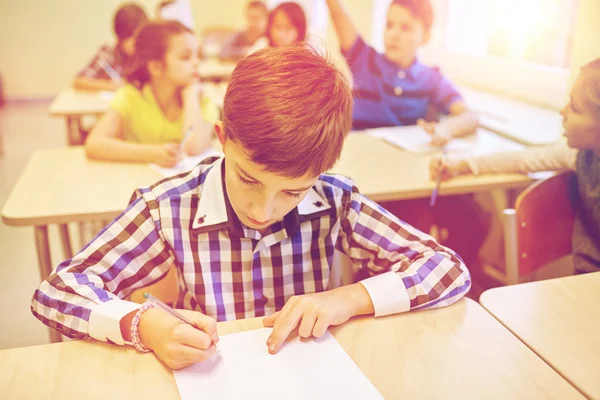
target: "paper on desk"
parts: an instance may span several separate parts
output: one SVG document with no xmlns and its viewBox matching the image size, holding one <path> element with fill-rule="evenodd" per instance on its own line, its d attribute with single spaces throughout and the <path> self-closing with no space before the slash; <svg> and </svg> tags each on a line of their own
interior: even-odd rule
<svg viewBox="0 0 600 400">
<path fill-rule="evenodd" d="M 100 98 L 104 100 L 111 100 L 114 98 L 115 94 L 115 92 L 109 91 L 100 91 L 99 94 Z"/>
<path fill-rule="evenodd" d="M 248 399 L 267 400 L 272 399 L 301 400 L 362 399 L 384 399 L 333 337 L 328 333 L 320 339 L 301 340 L 297 337 L 289 342 L 274 356 L 267 352 L 266 341 L 272 329 L 265 328 L 260 329 L 223 336 L 218 344 L 218 351 L 211 359 L 174 372 L 175 378 L 182 400 L 203 399 Z"/>
<path fill-rule="evenodd" d="M 192 170 L 194 167 L 204 159 L 210 157 L 215 156 L 219 157 L 223 155 L 220 151 L 210 149 L 198 155 L 194 156 L 188 156 L 184 158 L 175 166 L 171 168 L 162 167 L 156 164 L 150 164 L 150 167 L 158 172 L 165 177 L 169 177 Z"/>
<path fill-rule="evenodd" d="M 440 152 L 443 150 L 439 147 L 434 147 L 430 145 L 431 137 L 422 127 L 415 125 L 410 126 L 390 127 L 371 129 L 367 131 L 368 134 L 382 139 L 392 144 L 414 153 L 422 154 Z M 452 139 L 446 146 L 446 153 L 454 153 L 471 152 L 475 150 L 475 145 L 463 139 Z"/>
</svg>

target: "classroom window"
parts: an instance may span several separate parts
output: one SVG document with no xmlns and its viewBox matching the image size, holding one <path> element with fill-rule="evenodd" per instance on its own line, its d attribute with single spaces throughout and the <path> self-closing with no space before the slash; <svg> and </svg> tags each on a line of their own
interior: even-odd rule
<svg viewBox="0 0 600 400">
<path fill-rule="evenodd" d="M 554 108 L 559 108 L 565 100 L 568 90 L 568 80 L 575 21 L 577 16 L 579 0 L 432 0 L 434 11 L 434 22 L 431 41 L 420 52 L 421 59 L 429 64 L 440 66 L 444 73 L 460 83 L 496 93 L 507 95 Z M 373 31 L 373 43 L 378 50 L 383 50 L 382 36 L 390 0 L 374 0 Z"/>
<path fill-rule="evenodd" d="M 497 57 L 564 69 L 568 69 L 573 28 L 576 14 L 577 0 L 448 0 L 446 8 L 445 29 L 445 46 L 448 51 L 460 54 L 484 57 Z"/>
</svg>

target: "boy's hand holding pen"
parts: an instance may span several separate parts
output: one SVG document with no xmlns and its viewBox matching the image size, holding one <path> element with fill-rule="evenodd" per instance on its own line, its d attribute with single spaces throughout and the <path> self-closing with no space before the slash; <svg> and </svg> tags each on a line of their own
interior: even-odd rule
<svg viewBox="0 0 600 400">
<path fill-rule="evenodd" d="M 139 324 L 139 331 L 140 339 L 144 345 L 154 351 L 159 358 L 171 369 L 180 369 L 195 363 L 204 361 L 212 356 L 217 351 L 216 344 L 219 340 L 216 320 L 199 312 L 183 310 L 175 310 L 150 295 L 146 295 L 147 300 L 155 306 L 142 314 Z"/>
</svg>

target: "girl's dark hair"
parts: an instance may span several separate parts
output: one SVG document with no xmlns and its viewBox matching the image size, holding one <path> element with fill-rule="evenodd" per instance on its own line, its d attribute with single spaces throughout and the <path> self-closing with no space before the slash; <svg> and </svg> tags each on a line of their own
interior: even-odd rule
<svg viewBox="0 0 600 400">
<path fill-rule="evenodd" d="M 281 11 L 285 13 L 296 29 L 298 33 L 297 43 L 305 40 L 307 28 L 307 23 L 305 14 L 301 6 L 294 2 L 282 2 L 269 13 L 267 31 L 270 47 L 274 47 L 273 39 L 271 38 L 270 33 L 274 18 L 277 12 Z"/>
<path fill-rule="evenodd" d="M 161 21 L 153 21 L 145 23 L 135 34 L 135 40 L 134 51 L 131 61 L 126 69 L 124 76 L 127 81 L 139 88 L 150 81 L 150 76 L 147 65 L 151 61 L 163 60 L 168 50 L 170 37 L 185 33 L 194 33 L 180 22 L 171 20 L 163 20 Z"/>
<path fill-rule="evenodd" d="M 127 3 L 118 8 L 118 9 L 115 13 L 113 20 L 113 27 L 116 35 L 119 43 L 133 36 L 138 27 L 140 26 L 148 20 L 147 16 L 143 9 L 138 5 L 134 3 Z"/>
</svg>

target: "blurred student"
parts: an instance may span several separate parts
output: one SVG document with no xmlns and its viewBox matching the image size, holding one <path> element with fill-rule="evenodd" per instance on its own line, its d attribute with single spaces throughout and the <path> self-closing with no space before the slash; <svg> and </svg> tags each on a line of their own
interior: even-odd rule
<svg viewBox="0 0 600 400">
<path fill-rule="evenodd" d="M 281 47 L 288 46 L 306 41 L 307 29 L 307 23 L 306 16 L 302 8 L 298 3 L 292 2 L 282 2 L 269 13 L 266 36 L 257 41 L 250 52 L 251 53 L 257 50 L 268 47 Z"/>
<path fill-rule="evenodd" d="M 212 133 L 212 125 L 218 116 L 217 111 L 205 97 L 201 97 L 197 76 L 198 60 L 196 38 L 190 29 L 176 21 L 147 22 L 141 27 L 135 37 L 135 49 L 131 65 L 125 73 L 127 84 L 118 90 L 107 112 L 93 129 L 86 143 L 86 152 L 89 158 L 121 161 L 150 162 L 169 167 L 175 166 L 183 154 L 193 155 L 201 153 L 209 147 Z"/>
<path fill-rule="evenodd" d="M 246 12 L 247 28 L 243 31 L 237 33 L 224 45 L 220 55 L 220 59 L 233 60 L 238 61 L 246 56 L 254 44 L 262 37 L 266 35 L 269 14 L 268 9 L 263 1 L 250 1 L 246 6 Z"/>
<path fill-rule="evenodd" d="M 449 158 L 443 160 L 436 158 L 431 160 L 430 172 L 433 179 L 437 179 L 440 174 L 442 179 L 448 179 L 455 176 L 469 174 L 473 175 L 498 173 L 575 170 L 578 182 L 579 200 L 573 235 L 573 260 L 576 273 L 600 271 L 600 58 L 583 67 L 572 89 L 569 103 L 561 111 L 567 141 L 550 146 L 514 152 L 475 157 Z"/>
<path fill-rule="evenodd" d="M 468 109 L 461 95 L 451 82 L 436 68 L 425 65 L 417 57 L 418 49 L 430 39 L 433 16 L 433 12 L 429 0 L 394 0 L 389 6 L 386 25 L 383 36 L 385 48 L 385 53 L 379 53 L 365 42 L 358 32 L 340 0 L 327 0 L 333 23 L 340 41 L 342 50 L 353 74 L 355 93 L 353 121 L 353 129 L 359 129 L 420 124 L 432 137 L 432 145 L 443 146 L 452 138 L 463 136 L 473 133 L 477 126 L 477 115 Z M 449 115 L 442 122 L 436 122 L 436 113 Z"/>
<path fill-rule="evenodd" d="M 133 53 L 133 36 L 136 30 L 144 23 L 148 20 L 144 11 L 139 5 L 132 3 L 127 3 L 118 8 L 114 16 L 113 26 L 117 42 L 115 46 L 103 45 L 98 51 L 90 63 L 82 70 L 78 74 L 73 83 L 73 87 L 77 89 L 88 90 L 115 90 L 123 85 L 126 82 L 122 76 L 125 68 Z"/>
</svg>

